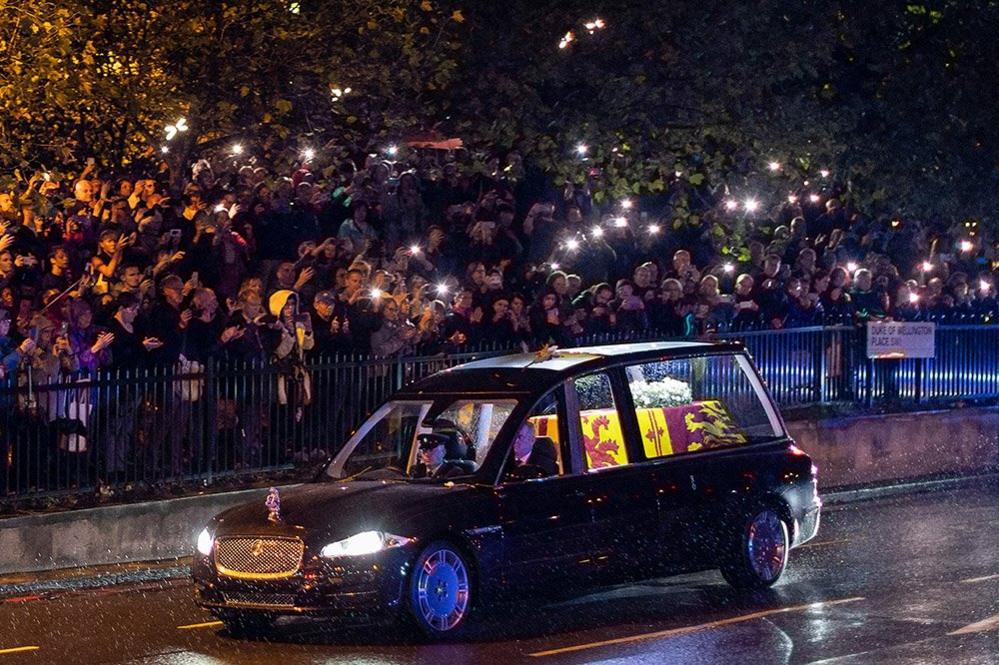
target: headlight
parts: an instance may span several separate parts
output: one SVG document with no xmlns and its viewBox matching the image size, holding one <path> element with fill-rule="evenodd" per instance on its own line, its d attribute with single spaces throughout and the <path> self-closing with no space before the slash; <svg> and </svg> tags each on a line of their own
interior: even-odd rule
<svg viewBox="0 0 999 665">
<path fill-rule="evenodd" d="M 197 551 L 204 556 L 210 556 L 214 544 L 214 540 L 213 536 L 207 527 L 198 535 L 196 546 Z"/>
<path fill-rule="evenodd" d="M 323 547 L 320 553 L 323 557 L 329 558 L 372 554 L 385 549 L 403 546 L 409 543 L 412 539 L 376 531 L 366 531 L 342 540 L 331 543 Z"/>
</svg>

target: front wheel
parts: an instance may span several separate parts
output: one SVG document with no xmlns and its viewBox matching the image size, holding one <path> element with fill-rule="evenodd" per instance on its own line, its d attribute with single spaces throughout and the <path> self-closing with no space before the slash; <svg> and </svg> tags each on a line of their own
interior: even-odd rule
<svg viewBox="0 0 999 665">
<path fill-rule="evenodd" d="M 762 507 L 751 511 L 742 519 L 737 532 L 732 534 L 721 568 L 722 575 L 733 587 L 741 589 L 762 589 L 770 587 L 777 582 L 786 567 L 789 548 L 789 536 L 787 526 L 772 508 Z"/>
<path fill-rule="evenodd" d="M 445 541 L 436 541 L 427 545 L 416 559 L 409 583 L 409 613 L 423 635 L 432 640 L 442 640 L 456 637 L 463 632 L 472 604 L 472 584 L 470 563 L 460 549 Z"/>
</svg>

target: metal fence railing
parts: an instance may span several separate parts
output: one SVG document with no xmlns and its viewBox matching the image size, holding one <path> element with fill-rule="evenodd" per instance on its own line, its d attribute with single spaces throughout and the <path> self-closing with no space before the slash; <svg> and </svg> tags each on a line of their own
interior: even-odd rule
<svg viewBox="0 0 999 665">
<path fill-rule="evenodd" d="M 503 351 L 488 350 L 442 356 L 381 359 L 350 355 L 309 360 L 306 373 L 292 374 L 274 364 L 210 364 L 196 371 L 167 368 L 99 372 L 93 376 L 62 376 L 44 381 L 23 370 L 0 384 L 0 500 L 93 492 L 97 488 L 153 487 L 187 481 L 215 482 L 220 478 L 305 466 L 334 452 L 369 411 L 405 384 L 454 365 Z M 999 326 L 938 326 L 934 359 L 875 361 L 866 359 L 864 330 L 851 327 L 810 328 L 723 334 L 716 337 L 743 341 L 781 407 L 836 403 L 925 403 L 946 400 L 999 398 Z M 624 335 L 580 341 L 599 343 L 630 341 Z"/>
</svg>

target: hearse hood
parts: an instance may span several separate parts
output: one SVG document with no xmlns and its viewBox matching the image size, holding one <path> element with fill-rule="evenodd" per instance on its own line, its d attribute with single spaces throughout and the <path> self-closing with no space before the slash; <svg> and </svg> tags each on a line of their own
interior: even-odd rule
<svg viewBox="0 0 999 665">
<path fill-rule="evenodd" d="M 440 518 L 467 513 L 471 503 L 469 495 L 475 487 L 458 483 L 436 484 L 356 480 L 347 482 L 327 482 L 307 484 L 279 490 L 276 501 L 268 495 L 225 511 L 216 517 L 215 536 L 258 535 L 297 535 L 310 544 L 330 538 L 345 538 L 363 531 L 378 530 L 405 536 L 418 536 L 422 527 L 430 526 L 429 521 L 440 525 Z"/>
</svg>

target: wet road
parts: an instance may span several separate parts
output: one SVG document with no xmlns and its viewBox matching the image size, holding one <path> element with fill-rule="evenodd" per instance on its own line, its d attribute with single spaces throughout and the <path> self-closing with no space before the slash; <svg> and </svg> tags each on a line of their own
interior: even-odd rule
<svg viewBox="0 0 999 665">
<path fill-rule="evenodd" d="M 468 639 L 459 644 L 421 646 L 391 626 L 357 626 L 335 629 L 321 623 L 295 622 L 282 625 L 265 640 L 238 640 L 230 637 L 210 615 L 192 606 L 189 582 L 180 579 L 88 590 L 67 590 L 9 597 L 0 604 L 0 663 L 127 663 L 149 665 L 214 665 L 224 663 L 446 663 L 667 663 L 826 663 L 845 664 L 893 663 L 999 664 L 999 484 L 990 482 L 976 487 L 853 503 L 827 509 L 819 536 L 810 544 L 792 552 L 789 569 L 778 586 L 769 592 L 745 595 L 728 588 L 718 573 L 703 573 L 608 589 L 562 602 L 493 612 L 476 623 Z"/>
</svg>

